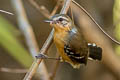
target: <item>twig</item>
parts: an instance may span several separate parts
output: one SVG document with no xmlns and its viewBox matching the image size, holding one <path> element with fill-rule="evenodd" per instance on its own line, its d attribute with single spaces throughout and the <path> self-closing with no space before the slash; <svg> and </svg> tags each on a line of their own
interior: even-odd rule
<svg viewBox="0 0 120 80">
<path fill-rule="evenodd" d="M 32 27 L 29 23 L 28 19 L 27 18 L 23 5 L 21 0 L 12 0 L 13 5 L 15 9 L 16 13 L 19 26 L 19 27 L 23 33 L 25 37 L 26 41 L 27 44 L 32 55 L 32 56 L 36 56 L 39 50 L 36 40 L 34 34 Z"/>
<path fill-rule="evenodd" d="M 43 6 L 40 7 L 35 1 L 36 0 L 27 0 L 41 13 L 45 16 L 45 17 L 50 18 L 50 14 L 48 10 Z"/>
<path fill-rule="evenodd" d="M 39 55 L 35 57 L 38 59 L 46 59 L 57 60 L 54 68 L 53 67 L 54 71 L 53 69 L 51 76 L 50 74 L 50 80 L 54 80 L 54 79 L 56 75 L 57 70 L 61 59 L 60 56 L 58 58 L 50 57 L 46 56 L 48 55 L 43 54 L 39 54 Z"/>
<path fill-rule="evenodd" d="M 86 17 L 86 14 L 80 9 L 79 8 L 79 7 L 72 3 L 72 5 L 71 5 L 73 8 L 73 12 L 76 23 L 80 28 L 82 30 L 83 34 L 87 41 L 88 40 L 89 42 L 93 42 L 97 44 L 102 47 L 103 51 L 103 56 L 102 63 L 106 66 L 106 70 L 107 69 L 116 77 L 114 78 L 118 78 L 115 80 L 120 80 L 120 66 L 119 61 L 120 61 L 118 57 L 116 56 L 113 48 L 108 39 L 96 26 L 91 20 L 87 15 Z"/>
<path fill-rule="evenodd" d="M 57 60 L 54 68 L 53 72 L 50 77 L 52 79 L 50 80 L 54 80 L 54 79 L 56 75 L 57 70 L 59 66 L 60 61 Z"/>
<path fill-rule="evenodd" d="M 105 32 L 102 28 L 95 20 L 85 9 L 74 0 L 71 1 L 78 6 L 82 11 L 86 13 L 89 17 L 98 27 L 105 35 L 115 43 L 119 45 L 120 45 L 120 42 L 111 37 L 108 33 Z"/>
<path fill-rule="evenodd" d="M 38 60 L 34 61 L 28 72 L 25 76 L 23 80 L 31 80 L 37 69 L 42 60 L 43 59 L 36 59 Z M 50 34 L 43 46 L 41 50 L 40 49 L 40 54 L 42 54 L 46 53 L 52 42 L 54 29 L 53 29 Z"/>
<path fill-rule="evenodd" d="M 31 80 L 37 69 L 42 60 L 43 59 L 37 59 L 37 61 L 34 61 L 33 65 L 31 66 L 30 70 L 26 75 L 24 78 L 24 80 Z M 54 30 L 53 28 L 48 38 L 44 44 L 41 50 L 40 49 L 40 54 L 43 54 L 47 52 L 48 48 L 49 48 L 51 43 L 52 43 L 53 39 L 53 36 Z M 69 8 L 71 0 L 65 0 L 64 3 L 64 4 L 60 13 L 61 14 L 66 14 Z"/>
<path fill-rule="evenodd" d="M 3 10 L 0 10 L 0 12 L 2 12 L 7 14 L 14 15 L 13 13 Z"/>
<path fill-rule="evenodd" d="M 15 69 L 2 67 L 3 68 L 0 68 L 1 73 L 2 72 L 13 73 L 25 73 L 29 70 L 25 69 Z"/>
<path fill-rule="evenodd" d="M 61 11 L 60 14 L 66 14 L 69 8 L 71 1 L 72 0 L 64 0 L 64 3 Z"/>
<path fill-rule="evenodd" d="M 61 0 L 59 0 L 51 13 L 50 15 L 50 13 L 46 8 L 45 6 L 40 6 L 34 1 L 36 0 L 29 0 L 30 3 L 41 13 L 46 17 L 49 18 L 55 14 L 59 7 L 61 2 Z"/>
<path fill-rule="evenodd" d="M 61 0 L 59 0 L 53 10 L 51 14 L 49 15 L 52 16 L 57 12 L 57 11 L 61 3 Z"/>
<path fill-rule="evenodd" d="M 28 45 L 30 52 L 34 59 L 35 57 L 39 51 L 39 48 L 37 44 L 36 38 L 35 38 L 33 30 L 31 25 L 30 25 L 25 12 L 22 2 L 22 0 L 12 0 L 13 5 L 16 11 L 18 22 L 19 26 L 25 37 L 27 45 Z M 44 71 L 40 74 L 45 75 L 45 79 L 48 80 L 49 80 L 49 79 L 48 75 L 49 77 L 46 67 L 42 61 L 42 64 L 40 69 Z"/>
</svg>

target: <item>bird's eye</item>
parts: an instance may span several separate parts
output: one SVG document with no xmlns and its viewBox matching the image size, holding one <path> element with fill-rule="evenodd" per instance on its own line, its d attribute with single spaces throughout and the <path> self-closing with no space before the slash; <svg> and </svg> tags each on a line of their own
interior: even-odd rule
<svg viewBox="0 0 120 80">
<path fill-rule="evenodd" d="M 63 18 L 59 18 L 59 21 L 63 21 Z"/>
</svg>

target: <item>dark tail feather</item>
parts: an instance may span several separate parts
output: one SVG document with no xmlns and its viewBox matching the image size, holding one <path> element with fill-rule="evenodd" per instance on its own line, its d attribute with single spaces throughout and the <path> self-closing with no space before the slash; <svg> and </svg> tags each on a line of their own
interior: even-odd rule
<svg viewBox="0 0 120 80">
<path fill-rule="evenodd" d="M 94 44 L 90 44 L 88 45 L 89 49 L 89 57 L 95 60 L 101 60 L 102 58 L 102 48 L 98 47 Z"/>
</svg>

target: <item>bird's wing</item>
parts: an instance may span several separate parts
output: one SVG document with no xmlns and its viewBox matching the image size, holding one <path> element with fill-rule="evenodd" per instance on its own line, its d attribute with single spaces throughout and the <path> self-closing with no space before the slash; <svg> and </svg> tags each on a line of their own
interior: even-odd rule
<svg viewBox="0 0 120 80">
<path fill-rule="evenodd" d="M 72 28 L 70 32 L 69 30 L 69 35 L 67 36 L 67 40 L 65 45 L 64 48 L 65 53 L 73 60 L 77 62 L 86 64 L 87 63 L 88 55 L 88 48 L 87 43 L 81 33 L 78 32 L 76 28 L 73 28 L 73 30 Z"/>
</svg>

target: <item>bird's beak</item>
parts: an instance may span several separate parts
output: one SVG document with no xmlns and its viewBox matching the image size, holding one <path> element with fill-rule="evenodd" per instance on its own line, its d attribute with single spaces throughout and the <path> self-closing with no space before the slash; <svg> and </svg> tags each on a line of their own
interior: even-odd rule
<svg viewBox="0 0 120 80">
<path fill-rule="evenodd" d="M 44 20 L 44 22 L 52 24 L 51 23 L 54 21 L 52 20 Z"/>
</svg>

